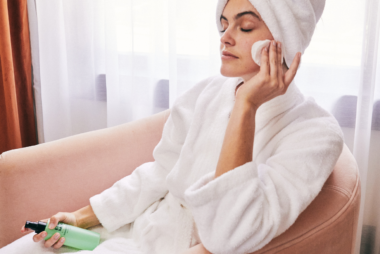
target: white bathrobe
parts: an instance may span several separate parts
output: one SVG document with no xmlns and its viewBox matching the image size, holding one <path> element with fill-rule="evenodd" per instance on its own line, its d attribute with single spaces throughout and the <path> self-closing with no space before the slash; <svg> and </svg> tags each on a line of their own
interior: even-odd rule
<svg viewBox="0 0 380 254">
<path fill-rule="evenodd" d="M 279 96 L 260 106 L 257 112 L 253 153 L 253 160 L 230 171 L 213 180 L 231 110 L 235 100 L 235 88 L 240 82 L 241 78 L 227 78 L 219 75 L 203 80 L 176 99 L 163 131 L 162 138 L 153 151 L 155 161 L 142 164 L 130 175 L 117 182 L 114 186 L 91 198 L 90 201 L 96 215 L 107 230 L 112 231 L 125 224 L 133 222 L 133 236 L 140 245 L 144 253 L 179 253 L 191 246 L 194 220 L 198 230 L 200 240 L 209 251 L 216 254 L 235 254 L 253 252 L 261 248 L 292 225 L 300 214 L 318 194 L 332 171 L 343 148 L 343 134 L 335 118 L 325 110 L 316 104 L 312 98 L 306 99 L 292 81 L 285 95 Z"/>
<path fill-rule="evenodd" d="M 332 171 L 343 148 L 343 134 L 335 118 L 328 112 L 316 104 L 312 97 L 305 98 L 293 81 L 284 95 L 280 95 L 261 105 L 257 111 L 252 162 L 248 162 L 213 179 L 221 150 L 229 118 L 235 99 L 235 88 L 243 80 L 239 78 L 228 78 L 218 75 L 200 81 L 176 99 L 164 127 L 161 140 L 153 151 L 154 161 L 145 163 L 136 168 L 132 174 L 118 181 L 110 188 L 90 198 L 90 202 L 95 213 L 102 225 L 108 232 L 112 232 L 127 224 L 130 240 L 115 242 L 108 252 L 106 245 L 111 246 L 111 239 L 103 242 L 91 253 L 123 253 L 114 251 L 132 249 L 131 245 L 142 253 L 157 254 L 178 254 L 201 241 L 210 252 L 217 254 L 237 254 L 250 253 L 260 249 L 291 226 L 300 214 L 318 194 Z"/>
</svg>

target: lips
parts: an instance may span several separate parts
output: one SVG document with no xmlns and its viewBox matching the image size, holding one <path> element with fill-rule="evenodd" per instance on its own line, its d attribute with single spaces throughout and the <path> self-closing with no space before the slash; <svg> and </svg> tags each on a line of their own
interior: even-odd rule
<svg viewBox="0 0 380 254">
<path fill-rule="evenodd" d="M 222 55 L 236 57 L 234 58 L 238 58 L 238 57 L 227 51 L 222 51 Z"/>
</svg>

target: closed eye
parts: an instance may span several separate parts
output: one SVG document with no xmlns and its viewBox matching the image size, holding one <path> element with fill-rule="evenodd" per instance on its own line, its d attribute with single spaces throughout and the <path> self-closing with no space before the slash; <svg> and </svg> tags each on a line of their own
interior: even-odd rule
<svg viewBox="0 0 380 254">
<path fill-rule="evenodd" d="M 253 30 L 253 29 L 248 30 L 242 29 L 240 30 L 244 32 L 249 32 Z M 221 32 L 221 33 L 225 32 L 225 30 L 219 32 Z"/>
</svg>

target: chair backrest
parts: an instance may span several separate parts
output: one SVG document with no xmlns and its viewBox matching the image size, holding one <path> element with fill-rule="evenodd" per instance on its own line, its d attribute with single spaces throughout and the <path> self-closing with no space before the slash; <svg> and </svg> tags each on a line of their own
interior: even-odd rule
<svg viewBox="0 0 380 254">
<path fill-rule="evenodd" d="M 313 201 L 300 215 L 292 226 L 261 249 L 253 253 L 256 254 L 264 254 L 274 253 L 289 254 L 293 253 L 324 254 L 353 254 L 355 249 L 356 235 L 361 193 L 360 180 L 358 168 L 356 161 L 348 147 L 344 144 L 343 150 L 334 168 L 332 173 L 325 183 L 321 191 Z"/>
</svg>

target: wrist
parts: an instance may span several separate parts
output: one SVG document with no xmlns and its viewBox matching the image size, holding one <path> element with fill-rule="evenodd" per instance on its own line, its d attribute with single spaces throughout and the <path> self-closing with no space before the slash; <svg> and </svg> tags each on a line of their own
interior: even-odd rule
<svg viewBox="0 0 380 254">
<path fill-rule="evenodd" d="M 83 208 L 80 209 L 76 211 L 71 213 L 73 214 L 75 218 L 76 224 L 75 226 L 82 228 L 83 228 L 81 224 L 82 224 L 82 216 L 81 211 Z"/>
<path fill-rule="evenodd" d="M 95 214 L 90 204 L 87 206 L 82 208 L 74 212 L 73 213 L 76 219 L 77 226 L 81 228 L 87 228 L 100 224 L 100 223 Z"/>
<path fill-rule="evenodd" d="M 257 112 L 257 107 L 248 102 L 244 100 L 236 100 L 230 115 L 230 120 L 234 122 L 236 124 L 241 127 L 244 126 L 244 128 L 251 128 L 247 126 L 249 126 L 253 127 L 255 124 L 255 120 Z"/>
<path fill-rule="evenodd" d="M 257 110 L 260 105 L 257 105 L 244 98 L 236 98 L 234 106 L 234 108 L 239 108 L 238 112 L 246 112 L 248 111 L 254 114 L 256 114 Z"/>
</svg>

